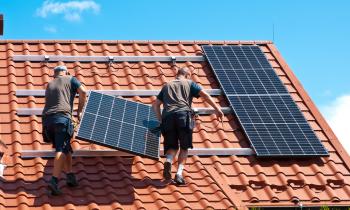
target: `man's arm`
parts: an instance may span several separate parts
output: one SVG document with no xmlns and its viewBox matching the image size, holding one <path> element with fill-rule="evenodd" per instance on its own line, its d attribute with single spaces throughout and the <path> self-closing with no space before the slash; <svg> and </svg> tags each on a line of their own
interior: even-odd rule
<svg viewBox="0 0 350 210">
<path fill-rule="evenodd" d="M 222 111 L 221 110 L 216 104 L 213 100 L 210 95 L 203 90 L 202 89 L 199 93 L 200 96 L 211 106 L 215 109 L 215 113 L 218 119 L 222 122 L 223 120 L 223 116 L 224 116 Z"/>
<path fill-rule="evenodd" d="M 162 101 L 158 99 L 155 100 L 157 101 L 154 101 L 152 105 L 153 109 L 156 114 L 157 118 L 159 121 L 160 123 L 162 120 L 160 105 L 162 104 Z"/>
<path fill-rule="evenodd" d="M 81 118 L 81 113 L 86 101 L 86 97 L 87 93 L 86 89 L 84 85 L 80 85 L 78 89 L 77 90 L 78 94 L 79 92 L 79 100 L 77 113 L 78 117 L 79 122 Z"/>
</svg>

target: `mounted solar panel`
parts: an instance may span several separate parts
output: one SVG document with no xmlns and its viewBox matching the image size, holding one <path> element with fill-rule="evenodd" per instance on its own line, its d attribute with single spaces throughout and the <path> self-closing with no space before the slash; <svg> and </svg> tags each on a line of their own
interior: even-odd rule
<svg viewBox="0 0 350 210">
<path fill-rule="evenodd" d="M 226 95 L 239 94 L 288 94 L 288 92 L 278 77 L 273 70 L 265 56 L 257 46 L 203 46 L 206 56 L 218 79 L 220 84 Z"/>
<path fill-rule="evenodd" d="M 296 104 L 266 58 L 264 54 L 258 46 L 202 46 L 205 54 L 228 100 L 243 128 L 253 148 L 258 156 L 329 156 L 328 152 L 319 140 Z"/>
<path fill-rule="evenodd" d="M 160 130 L 156 128 L 158 123 L 156 116 L 150 106 L 130 101 L 93 91 L 91 91 L 85 108 L 82 117 L 76 138 L 111 148 L 154 159 L 159 159 Z"/>
</svg>

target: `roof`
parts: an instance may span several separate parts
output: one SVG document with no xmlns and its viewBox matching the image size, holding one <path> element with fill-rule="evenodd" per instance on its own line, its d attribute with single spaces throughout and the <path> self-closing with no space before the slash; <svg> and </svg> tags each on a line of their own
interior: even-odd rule
<svg viewBox="0 0 350 210">
<path fill-rule="evenodd" d="M 0 41 L 0 97 L 1 139 L 8 147 L 7 152 L 10 157 L 4 176 L 0 181 L 0 209 L 87 209 L 114 209 L 118 208 L 129 209 L 141 208 L 152 209 L 182 209 L 186 208 L 197 209 L 211 208 L 226 209 L 266 206 L 317 206 L 350 205 L 350 158 L 300 83 L 273 44 L 267 41 L 106 41 L 13 40 Z M 41 118 L 37 116 L 16 116 L 16 108 L 44 107 L 44 99 L 39 97 L 16 97 L 15 91 L 22 89 L 44 89 L 44 85 L 50 80 L 51 68 L 58 63 L 14 62 L 10 59 L 14 55 L 134 55 L 202 55 L 201 44 L 259 45 L 321 141 L 330 153 L 330 157 L 291 159 L 259 159 L 254 156 L 193 156 L 189 158 L 184 173 L 188 186 L 164 185 L 162 181 L 163 158 L 157 161 L 139 157 L 75 157 L 73 166 L 80 184 L 79 188 L 71 190 L 65 186 L 63 181 L 59 183 L 65 194 L 58 199 L 47 196 L 46 183 L 52 174 L 53 159 L 36 158 L 23 160 L 20 156 L 21 150 L 40 150 L 51 149 L 50 145 L 43 142 L 41 135 Z M 159 90 L 164 83 L 174 78 L 174 72 L 168 63 L 134 63 L 108 64 L 95 62 L 85 63 L 66 63 L 71 74 L 74 75 L 90 89 L 104 90 L 113 89 L 142 89 Z M 225 115 L 223 127 L 218 125 L 214 115 L 200 117 L 194 132 L 194 147 L 199 148 L 246 148 L 250 145 L 234 115 Z M 207 62 L 187 62 L 178 65 L 191 67 L 194 71 L 192 79 L 206 89 L 220 88 L 211 69 Z M 74 139 L 72 144 L 74 149 L 101 149 L 102 147 Z M 156 96 L 149 97 L 134 96 L 129 99 L 151 105 Z M 229 106 L 223 95 L 214 98 L 215 102 L 223 106 Z M 194 107 L 209 107 L 200 98 L 194 100 Z"/>
</svg>

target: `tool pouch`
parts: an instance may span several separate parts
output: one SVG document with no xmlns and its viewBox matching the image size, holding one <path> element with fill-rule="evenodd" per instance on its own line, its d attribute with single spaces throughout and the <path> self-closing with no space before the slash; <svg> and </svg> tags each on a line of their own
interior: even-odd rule
<svg viewBox="0 0 350 210">
<path fill-rule="evenodd" d="M 45 122 L 45 117 L 43 117 L 42 120 L 42 133 L 43 141 L 46 143 L 52 143 L 52 141 L 49 137 L 48 133 L 48 129 Z"/>
<path fill-rule="evenodd" d="M 73 124 L 71 119 L 68 120 L 67 130 L 67 134 L 71 137 L 73 137 L 74 131 L 74 124 Z"/>
<path fill-rule="evenodd" d="M 193 130 L 195 127 L 196 122 L 195 119 L 195 113 L 192 109 L 191 111 L 187 112 L 187 128 L 191 130 Z"/>
</svg>

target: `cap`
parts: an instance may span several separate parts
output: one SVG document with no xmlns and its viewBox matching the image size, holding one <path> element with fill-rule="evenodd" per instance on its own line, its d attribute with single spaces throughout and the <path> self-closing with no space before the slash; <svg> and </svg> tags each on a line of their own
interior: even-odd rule
<svg viewBox="0 0 350 210">
<path fill-rule="evenodd" d="M 54 71 L 67 71 L 67 67 L 63 65 L 59 66 L 56 66 L 54 69 Z"/>
</svg>

